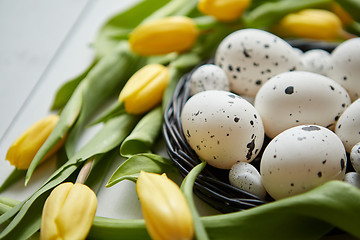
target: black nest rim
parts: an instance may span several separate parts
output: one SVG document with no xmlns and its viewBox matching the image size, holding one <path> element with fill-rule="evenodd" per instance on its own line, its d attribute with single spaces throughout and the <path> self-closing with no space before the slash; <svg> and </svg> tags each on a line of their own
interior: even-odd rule
<svg viewBox="0 0 360 240">
<path fill-rule="evenodd" d="M 192 72 L 205 63 L 212 63 L 212 59 L 210 61 L 201 63 L 190 72 L 181 77 L 178 83 L 171 99 L 168 104 L 164 114 L 163 134 L 167 147 L 167 152 L 170 158 L 184 177 L 197 165 L 202 162 L 188 144 L 182 131 L 181 120 L 181 112 L 184 105 L 190 96 L 190 91 L 189 80 Z M 248 192 L 235 187 L 231 185 L 228 180 L 228 170 L 222 170 L 207 165 L 197 178 L 194 185 L 194 193 L 201 199 L 220 212 L 225 213 L 239 211 L 262 205 L 272 200 L 268 195 L 266 199 L 262 199 Z M 292 46 L 300 49 L 306 51 L 313 49 L 322 49 L 330 52 L 338 45 L 334 43 L 317 42 L 305 40 L 288 41 Z M 262 152 L 267 144 L 265 143 L 262 150 L 255 159 L 250 163 L 259 169 L 259 164 Z M 270 140 L 265 138 L 265 142 Z"/>
</svg>

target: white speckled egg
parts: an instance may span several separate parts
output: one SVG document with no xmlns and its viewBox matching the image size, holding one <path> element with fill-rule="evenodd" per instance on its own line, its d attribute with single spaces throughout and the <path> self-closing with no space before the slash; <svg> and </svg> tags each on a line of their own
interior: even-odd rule
<svg viewBox="0 0 360 240">
<path fill-rule="evenodd" d="M 350 156 L 350 160 L 353 167 L 356 172 L 360 173 L 360 142 L 359 142 L 351 149 Z"/>
<path fill-rule="evenodd" d="M 275 200 L 305 192 L 331 180 L 343 180 L 346 168 L 346 151 L 341 141 L 334 132 L 324 127 L 313 125 L 301 125 L 289 129 L 281 133 L 272 140 L 265 149 L 260 164 L 260 171 L 265 189 Z"/>
<path fill-rule="evenodd" d="M 210 90 L 198 93 L 192 96 L 185 104 L 182 110 L 181 115 L 182 130 L 189 144 L 194 150 L 200 158 L 206 161 L 211 165 L 218 168 L 229 169 L 238 161 L 251 162 L 259 152 L 263 144 L 264 138 L 264 131 L 261 118 L 255 108 L 247 101 L 235 94 L 226 91 Z"/>
<path fill-rule="evenodd" d="M 190 94 L 193 95 L 199 92 L 209 90 L 220 90 L 229 91 L 230 89 L 229 85 L 229 81 L 224 70 L 218 66 L 214 64 L 204 64 L 196 69 L 191 75 L 190 80 Z"/>
<path fill-rule="evenodd" d="M 340 138 L 342 140 L 347 152 L 350 152 L 354 145 L 360 142 L 360 99 L 359 99 L 354 102 L 347 108 L 345 110 L 340 117 L 337 123 L 335 128 L 335 132 Z"/>
<path fill-rule="evenodd" d="M 317 73 L 326 76 L 330 69 L 332 65 L 331 61 L 331 57 L 330 53 L 324 50 L 320 49 L 314 49 L 306 52 L 301 55 L 301 61 L 302 65 L 301 70 L 306 71 Z"/>
<path fill-rule="evenodd" d="M 296 70 L 299 66 L 300 62 L 299 54 L 286 42 L 280 38 L 266 31 L 255 29 L 243 29 L 232 33 L 223 40 L 218 47 L 215 58 L 215 63 L 221 67 L 226 73 L 230 82 L 230 87 L 231 91 L 239 95 L 246 95 L 254 97 L 259 89 L 268 79 L 277 74 L 283 72 Z"/>
<path fill-rule="evenodd" d="M 329 72 L 328 76 L 334 80 L 338 82 L 348 91 L 352 101 L 354 101 L 360 97 L 360 63 L 360 38 L 354 38 L 344 42 L 335 48 L 331 55 L 333 65 L 331 70 Z"/>
<path fill-rule="evenodd" d="M 345 174 L 344 181 L 352 185 L 358 187 L 356 188 L 360 188 L 360 175 L 356 172 L 349 172 Z"/>
<path fill-rule="evenodd" d="M 230 184 L 238 188 L 264 199 L 266 195 L 266 191 L 262 183 L 261 176 L 260 174 L 254 166 L 249 163 L 245 162 L 239 162 L 235 164 L 234 164 L 229 172 L 229 178 Z"/>
<path fill-rule="evenodd" d="M 336 122 L 345 109 L 350 103 L 350 99 L 348 94 L 342 86 L 329 78 L 319 74 L 301 71 L 293 71 L 279 74 L 268 81 L 263 85 L 256 96 L 254 106 L 259 112 L 262 118 L 266 135 L 271 138 L 275 137 L 279 133 L 291 127 L 306 124 L 314 124 L 326 127 L 334 127 Z"/>
</svg>

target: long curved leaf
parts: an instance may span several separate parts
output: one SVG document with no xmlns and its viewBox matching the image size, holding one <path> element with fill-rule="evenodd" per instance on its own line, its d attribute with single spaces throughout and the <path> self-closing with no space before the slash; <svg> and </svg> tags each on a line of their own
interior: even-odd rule
<svg viewBox="0 0 360 240">
<path fill-rule="evenodd" d="M 171 160 L 155 154 L 149 153 L 140 154 L 134 155 L 128 159 L 122 164 L 119 167 L 113 174 L 105 187 L 110 187 L 123 180 L 128 180 L 136 182 L 141 170 L 148 172 L 157 173 L 161 174 L 165 172 L 170 175 L 179 173 L 173 164 Z"/>
<path fill-rule="evenodd" d="M 331 181 L 306 193 L 292 197 L 280 200 L 247 210 L 239 212 L 203 217 L 201 219 L 211 240 L 220 240 L 225 239 L 234 240 L 238 240 L 239 238 L 251 240 L 274 239 L 282 240 L 295 239 L 317 239 L 326 234 L 334 227 L 344 230 L 348 234 L 360 238 L 360 231 L 358 224 L 360 221 L 360 205 L 359 201 L 360 197 L 360 190 L 354 186 L 344 182 L 338 181 Z M 142 239 L 147 238 L 145 223 L 143 219 L 131 220 L 124 220 L 95 217 L 88 239 L 101 239 L 114 240 L 119 238 L 119 236 L 126 236 L 127 239 Z M 352 239 L 350 235 L 342 235 L 345 237 Z"/>
<path fill-rule="evenodd" d="M 157 139 L 161 131 L 162 123 L 162 119 L 163 115 L 160 107 L 157 107 L 146 114 L 138 123 L 134 129 L 128 137 L 123 142 L 120 147 L 120 154 L 125 157 L 129 157 L 136 154 L 140 153 L 144 153 L 151 152 L 151 148 Z"/>
<path fill-rule="evenodd" d="M 91 63 L 87 69 L 86 69 L 79 75 L 63 84 L 58 90 L 55 95 L 52 105 L 50 109 L 53 110 L 59 110 L 63 108 L 67 103 L 71 97 L 75 90 L 82 80 L 86 77 L 89 72 L 93 67 L 97 61 L 93 61 L 93 63 Z"/>
<path fill-rule="evenodd" d="M 194 223 L 195 233 L 196 239 L 200 239 L 205 240 L 209 239 L 209 238 L 206 231 L 204 226 L 200 218 L 200 216 L 196 208 L 195 203 L 193 197 L 193 188 L 195 181 L 197 177 L 201 172 L 203 170 L 207 163 L 203 161 L 192 169 L 187 176 L 186 176 L 181 185 L 181 190 L 182 190 L 184 194 L 192 214 Z"/>
</svg>

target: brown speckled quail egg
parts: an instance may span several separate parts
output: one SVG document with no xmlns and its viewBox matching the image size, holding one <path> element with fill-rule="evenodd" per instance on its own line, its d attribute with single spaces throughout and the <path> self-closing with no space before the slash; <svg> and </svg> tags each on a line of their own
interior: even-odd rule
<svg viewBox="0 0 360 240">
<path fill-rule="evenodd" d="M 229 172 L 229 180 L 230 184 L 238 188 L 250 193 L 263 199 L 264 199 L 266 195 L 266 191 L 262 183 L 261 176 L 257 169 L 252 165 L 250 163 L 244 162 L 239 162 L 235 164 L 234 164 Z"/>
<path fill-rule="evenodd" d="M 334 80 L 338 82 L 348 91 L 352 101 L 354 101 L 360 97 L 360 83 L 359 79 L 360 73 L 360 38 L 354 38 L 344 42 L 335 48 L 331 55 L 333 65 L 331 70 L 329 72 L 328 76 Z"/>
<path fill-rule="evenodd" d="M 352 185 L 358 187 L 356 188 L 360 188 L 360 175 L 356 172 L 349 172 L 347 173 L 346 173 L 344 178 L 344 182 L 346 182 Z"/>
<path fill-rule="evenodd" d="M 230 82 L 230 87 L 231 91 L 239 95 L 246 95 L 254 97 L 259 89 L 268 79 L 281 72 L 292 71 L 296 70 L 300 64 L 299 54 L 286 42 L 277 36 L 265 31 L 256 29 L 244 29 L 233 32 L 224 39 L 218 47 L 215 57 L 215 63 L 223 69 L 226 73 Z"/>
<path fill-rule="evenodd" d="M 343 142 L 344 145 L 348 153 L 349 152 L 350 152 L 354 145 L 360 142 L 360 99 L 359 99 L 355 101 L 348 107 L 347 107 L 340 117 L 337 123 L 335 128 L 335 132 Z"/>
<path fill-rule="evenodd" d="M 335 124 L 339 117 L 350 103 L 350 99 L 348 94 L 342 86 L 329 78 L 319 74 L 302 71 L 280 73 L 265 83 L 261 88 L 256 96 L 254 106 L 259 112 L 262 118 L 266 135 L 272 139 L 281 132 L 291 127 L 306 124 L 314 124 L 334 128 Z"/>
<path fill-rule="evenodd" d="M 227 77 L 225 72 L 219 66 L 212 64 L 204 64 L 198 68 L 191 74 L 190 81 L 190 94 L 193 95 L 199 92 L 207 90 L 221 90 L 228 91 L 230 90 L 229 85 L 229 81 Z"/>
<path fill-rule="evenodd" d="M 260 164 L 260 171 L 265 189 L 275 200 L 280 199 L 305 192 L 331 180 L 343 180 L 346 168 L 346 151 L 341 141 L 335 133 L 328 129 L 317 125 L 301 125 L 289 129 L 281 133 L 272 140 L 265 149 Z"/>
<path fill-rule="evenodd" d="M 235 94 L 230 92 L 217 90 L 211 90 L 198 93 L 189 98 L 182 109 L 181 116 L 182 130 L 188 143 L 201 159 L 205 160 L 211 165 L 218 168 L 229 169 L 238 161 L 248 162 L 252 161 L 259 152 L 263 144 L 264 138 L 264 131 L 262 121 L 256 109 L 247 101 Z"/>
<path fill-rule="evenodd" d="M 360 142 L 359 142 L 351 149 L 350 156 L 350 160 L 353 167 L 356 172 L 360 173 Z"/>
<path fill-rule="evenodd" d="M 306 71 L 317 73 L 326 76 L 330 69 L 332 65 L 331 61 L 331 57 L 330 53 L 324 50 L 320 49 L 314 49 L 306 52 L 302 54 L 300 58 L 301 60 L 302 65 L 301 70 Z"/>
</svg>

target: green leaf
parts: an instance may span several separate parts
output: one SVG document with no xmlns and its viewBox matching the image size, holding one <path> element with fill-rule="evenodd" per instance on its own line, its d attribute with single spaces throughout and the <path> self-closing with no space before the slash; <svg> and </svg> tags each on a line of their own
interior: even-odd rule
<svg viewBox="0 0 360 240">
<path fill-rule="evenodd" d="M 130 8 L 125 11 L 118 14 L 110 18 L 102 27 L 99 31 L 96 37 L 94 44 L 96 55 L 100 58 L 110 53 L 118 43 L 120 40 L 124 40 L 128 38 L 128 34 L 139 24 L 156 10 L 164 6 L 170 0 L 145 0 Z"/>
<path fill-rule="evenodd" d="M 276 201 L 246 210 L 233 213 L 202 217 L 201 219 L 211 240 L 216 240 L 229 239 L 238 240 L 240 235 L 242 239 L 256 240 L 269 239 L 287 240 L 290 239 L 318 239 L 329 232 L 333 226 L 345 231 L 345 232 L 358 238 L 360 237 L 360 231 L 358 224 L 360 221 L 360 205 L 359 201 L 360 197 L 360 190 L 356 187 L 344 182 L 338 181 L 331 181 L 306 193 Z M 102 236 L 108 240 L 118 239 L 123 234 L 128 239 L 143 239 L 146 235 L 146 229 L 144 219 L 130 220 L 124 220 L 95 217 L 92 228 L 89 234 L 89 239 L 101 239 Z M 344 235 L 345 239 L 353 239 L 348 235 Z"/>
<path fill-rule="evenodd" d="M 149 153 L 140 154 L 134 155 L 128 159 L 121 165 L 119 167 L 113 174 L 105 187 L 110 187 L 123 180 L 129 180 L 135 182 L 139 175 L 140 171 L 143 171 L 161 174 L 165 172 L 170 175 L 177 173 L 177 169 L 173 164 L 171 160 L 155 154 Z"/>
<path fill-rule="evenodd" d="M 104 113 L 91 123 L 88 125 L 90 126 L 103 122 L 105 122 L 110 119 L 123 113 L 125 113 L 124 103 L 120 103 L 116 98 L 116 100 Z"/>
<path fill-rule="evenodd" d="M 15 168 L 2 184 L 0 187 L 0 193 L 5 190 L 13 184 L 20 180 L 21 179 L 26 175 L 26 170 L 20 170 Z"/>
<path fill-rule="evenodd" d="M 359 0 L 335 0 L 344 10 L 348 12 L 355 21 L 360 22 L 360 4 Z"/>
<path fill-rule="evenodd" d="M 360 23 L 354 21 L 354 23 L 353 21 L 350 25 L 346 26 L 346 30 L 351 33 L 354 34 L 355 34 L 355 35 L 360 37 Z"/>
<path fill-rule="evenodd" d="M 63 84 L 59 89 L 56 94 L 51 107 L 51 110 L 58 110 L 63 108 L 67 103 L 71 97 L 75 90 L 82 80 L 86 77 L 89 72 L 93 67 L 97 61 L 93 61 L 90 65 L 84 72 L 72 79 Z"/>
<path fill-rule="evenodd" d="M 28 209 L 21 222 L 15 226 L 12 232 L 3 237 L 0 238 L 3 240 L 11 240 L 15 239 L 19 240 L 24 239 L 28 239 L 36 233 L 40 229 L 41 221 L 41 215 L 43 206 L 46 199 L 48 195 L 46 194 L 45 194 L 36 199 L 29 209 Z"/>
<path fill-rule="evenodd" d="M 125 157 L 129 157 L 136 154 L 141 153 L 147 153 L 151 151 L 151 148 L 157 139 L 161 131 L 163 114 L 161 108 L 157 107 L 146 114 L 138 123 L 134 129 L 128 137 L 123 142 L 120 147 L 120 154 Z"/>
<path fill-rule="evenodd" d="M 81 84 L 84 88 L 83 95 L 83 102 L 80 114 L 75 124 L 72 128 L 68 135 L 65 145 L 67 155 L 71 158 L 75 151 L 79 138 L 83 132 L 84 129 L 95 112 L 107 101 L 119 93 L 129 78 L 138 68 L 140 63 L 142 64 L 141 58 L 135 55 L 130 51 L 128 43 L 125 41 L 121 41 L 113 52 L 100 60 L 97 64 L 82 82 Z"/>
<path fill-rule="evenodd" d="M 207 164 L 204 160 L 203 162 L 194 167 L 185 178 L 182 183 L 181 188 L 184 194 L 187 201 L 193 217 L 195 232 L 196 239 L 200 239 L 204 240 L 209 239 L 209 238 L 206 231 L 204 226 L 200 218 L 200 216 L 196 208 L 193 197 L 193 188 L 195 181 L 197 177 L 201 172 Z"/>
<path fill-rule="evenodd" d="M 56 145 L 67 133 L 70 128 L 74 123 L 78 116 L 82 105 L 82 98 L 84 87 L 80 84 L 78 88 L 77 88 L 67 104 L 60 115 L 59 121 L 45 142 L 41 147 L 35 156 L 30 165 L 27 171 L 25 182 L 26 186 L 36 168 L 41 161 L 54 145 Z"/>
<path fill-rule="evenodd" d="M 123 114 L 106 122 L 100 131 L 64 165 L 55 172 L 35 193 L 26 200 L 20 203 L 0 217 L 0 224 L 3 224 L 7 221 L 13 218 L 11 222 L 7 226 L 4 231 L 0 235 L 0 239 L 6 236 L 13 234 L 13 232 L 18 225 L 23 223 L 25 217 L 28 211 L 35 202 L 39 198 L 44 194 L 48 192 L 59 184 L 66 180 L 78 167 L 81 163 L 92 157 L 99 158 L 103 157 L 103 154 L 108 152 L 118 146 L 132 130 L 138 120 L 137 116 L 127 114 Z"/>
<path fill-rule="evenodd" d="M 244 22 L 246 28 L 252 28 L 267 29 L 271 27 L 282 18 L 286 15 L 293 12 L 299 11 L 303 9 L 310 8 L 325 6 L 333 0 L 304 0 L 300 1 L 288 0 L 282 0 L 284 1 L 272 2 L 268 2 L 260 5 L 256 8 L 251 11 L 247 12 L 243 17 Z"/>
<path fill-rule="evenodd" d="M 219 215 L 213 218 L 207 217 L 203 218 L 208 231 L 209 235 L 217 239 L 221 236 L 221 232 L 226 232 L 230 239 L 239 239 L 235 237 L 240 235 L 245 239 L 264 239 L 265 236 L 270 236 L 275 239 L 317 239 L 329 231 L 334 226 L 339 228 L 357 237 L 360 237 L 360 230 L 357 223 L 360 221 L 360 216 L 358 213 L 360 210 L 359 198 L 360 200 L 360 190 L 353 186 L 347 183 L 339 181 L 331 181 L 306 193 L 276 201 L 244 211 L 228 214 Z M 281 225 L 281 231 L 278 230 Z"/>
</svg>

